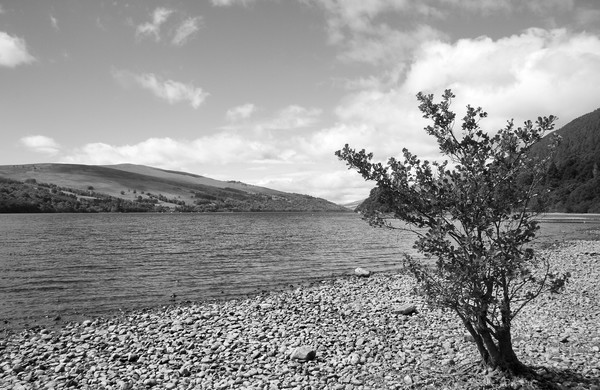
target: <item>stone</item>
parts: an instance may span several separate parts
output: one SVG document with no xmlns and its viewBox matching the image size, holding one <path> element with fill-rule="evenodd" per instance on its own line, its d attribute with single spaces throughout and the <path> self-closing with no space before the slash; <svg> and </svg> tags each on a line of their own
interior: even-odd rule
<svg viewBox="0 0 600 390">
<path fill-rule="evenodd" d="M 316 351 L 310 346 L 301 346 L 297 347 L 291 352 L 290 357 L 291 360 L 304 361 L 314 360 L 316 356 Z"/>
<path fill-rule="evenodd" d="M 24 365 L 18 363 L 14 365 L 12 369 L 14 373 L 15 372 L 17 374 L 24 371 L 25 369 Z"/>
<path fill-rule="evenodd" d="M 129 381 L 121 381 L 123 380 L 119 381 L 118 380 L 117 385 L 119 390 L 131 390 L 133 386 L 133 383 Z"/>
<path fill-rule="evenodd" d="M 398 307 L 394 310 L 397 314 L 408 315 L 416 314 L 417 312 L 416 306 L 414 305 L 406 304 L 408 305 L 403 305 Z"/>
<path fill-rule="evenodd" d="M 359 276 L 360 277 L 369 277 L 371 274 L 371 272 L 361 267 L 359 267 L 354 270 L 355 275 Z"/>
</svg>

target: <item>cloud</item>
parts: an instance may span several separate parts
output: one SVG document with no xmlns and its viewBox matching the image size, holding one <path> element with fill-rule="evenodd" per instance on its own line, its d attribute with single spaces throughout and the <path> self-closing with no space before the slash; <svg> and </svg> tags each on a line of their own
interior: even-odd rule
<svg viewBox="0 0 600 390">
<path fill-rule="evenodd" d="M 322 110 L 317 108 L 307 108 L 297 105 L 290 105 L 277 112 L 273 117 L 259 124 L 259 127 L 263 129 L 278 130 L 289 130 L 310 127 L 317 123 L 322 112 Z"/>
<path fill-rule="evenodd" d="M 3 66 L 13 68 L 22 64 L 28 64 L 34 62 L 36 59 L 28 52 L 26 43 L 24 39 L 12 36 L 4 32 L 0 31 L 0 66 Z"/>
<path fill-rule="evenodd" d="M 445 34 L 427 25 L 422 25 L 410 31 L 400 31 L 393 29 L 386 25 L 373 27 L 368 31 L 354 36 L 344 44 L 344 51 L 338 56 L 341 60 L 349 62 L 361 62 L 373 64 L 393 65 L 398 66 L 398 64 L 409 59 L 413 51 L 422 43 L 432 40 L 437 40 L 445 38 Z"/>
<path fill-rule="evenodd" d="M 112 70 L 113 77 L 123 85 L 128 86 L 132 84 L 152 92 L 155 96 L 172 104 L 183 102 L 187 102 L 195 109 L 200 107 L 209 94 L 201 89 L 190 84 L 186 84 L 171 80 L 164 80 L 157 76 L 151 73 L 136 74 L 125 70 Z"/>
<path fill-rule="evenodd" d="M 201 23 L 202 19 L 201 17 L 189 17 L 179 25 L 172 40 L 172 43 L 177 46 L 183 46 L 200 28 L 199 24 Z"/>
<path fill-rule="evenodd" d="M 259 134 L 270 131 L 292 130 L 312 127 L 318 123 L 323 110 L 316 108 L 308 108 L 293 104 L 283 108 L 270 115 L 260 118 L 249 120 L 259 109 L 253 104 L 247 103 L 228 110 L 226 113 L 226 117 L 230 124 L 222 127 L 222 129 L 231 130 L 253 130 Z"/>
<path fill-rule="evenodd" d="M 404 88 L 410 91 L 421 90 L 439 92 L 450 86 L 459 98 L 456 104 L 463 105 L 469 102 L 481 106 L 495 116 L 521 120 L 535 118 L 539 115 L 555 114 L 567 121 L 596 108 L 600 97 L 600 91 L 596 87 L 600 82 L 600 37 L 584 33 L 573 33 L 563 29 L 546 30 L 532 28 L 520 34 L 496 40 L 483 37 L 476 39 L 462 39 L 453 44 L 438 42 L 430 42 L 422 47 L 407 75 Z M 496 127 L 503 125 L 503 121 L 494 123 Z"/>
<path fill-rule="evenodd" d="M 247 6 L 255 2 L 255 0 L 211 0 L 213 5 L 216 6 L 229 6 L 238 5 Z"/>
<path fill-rule="evenodd" d="M 439 155 L 437 144 L 423 129 L 428 123 L 419 112 L 415 95 L 420 91 L 435 94 L 437 101 L 445 88 L 451 88 L 457 97 L 451 104 L 459 119 L 465 114 L 465 105 L 482 106 L 490 115 L 480 123 L 484 130 L 494 132 L 505 126 L 507 120 L 514 118 L 517 125 L 522 125 L 523 121 L 551 114 L 560 117 L 559 127 L 584 114 L 600 107 L 600 43 L 599 36 L 586 33 L 576 33 L 562 29 L 529 29 L 518 34 L 498 39 L 484 37 L 447 42 L 435 39 L 421 43 L 414 51 L 403 74 L 394 85 L 368 84 L 347 94 L 336 107 L 337 123 L 294 140 L 298 158 L 304 156 L 321 161 L 348 143 L 352 147 L 373 152 L 377 161 L 384 161 L 391 156 L 400 156 L 404 147 L 424 159 L 438 159 Z M 348 191 L 358 195 L 365 194 L 362 178 L 355 172 L 355 179 L 347 181 Z M 456 129 L 460 128 L 457 120 Z"/>
<path fill-rule="evenodd" d="M 59 30 L 58 21 L 53 15 L 50 15 L 50 20 L 53 28 L 57 31 Z"/>
<path fill-rule="evenodd" d="M 104 143 L 93 143 L 87 144 L 65 157 L 66 162 L 75 162 L 89 164 L 110 164 L 128 162 L 172 169 L 179 169 L 185 166 L 198 166 L 208 164 L 215 164 L 219 165 L 241 163 L 246 164 L 267 159 L 271 156 L 276 156 L 278 152 L 277 148 L 262 142 L 231 133 L 223 132 L 190 140 L 168 138 L 151 138 L 132 145 L 112 145 Z"/>
<path fill-rule="evenodd" d="M 148 36 L 153 35 L 156 41 L 160 41 L 160 29 L 162 24 L 166 22 L 169 17 L 173 12 L 173 10 L 161 7 L 157 7 L 153 12 L 152 17 L 152 21 L 141 24 L 137 26 L 136 31 L 136 37 L 141 38 Z"/>
<path fill-rule="evenodd" d="M 54 154 L 58 153 L 60 149 L 60 145 L 51 138 L 46 136 L 40 135 L 34 135 L 21 138 L 20 141 L 26 147 L 35 152 L 43 153 L 48 154 Z"/>
<path fill-rule="evenodd" d="M 229 122 L 235 122 L 246 119 L 256 112 L 257 108 L 254 104 L 250 103 L 245 103 L 245 104 L 231 108 L 226 113 L 226 117 Z"/>
</svg>

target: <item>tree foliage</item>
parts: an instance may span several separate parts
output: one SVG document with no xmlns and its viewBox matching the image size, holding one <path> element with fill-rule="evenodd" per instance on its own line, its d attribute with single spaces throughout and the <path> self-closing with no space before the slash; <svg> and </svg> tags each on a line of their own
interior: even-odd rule
<svg viewBox="0 0 600 390">
<path fill-rule="evenodd" d="M 407 223 L 419 235 L 414 248 L 436 263 L 433 268 L 406 255 L 406 267 L 415 276 L 420 290 L 431 304 L 455 312 L 475 340 L 483 362 L 490 366 L 515 373 L 526 371 L 512 349 L 511 323 L 524 306 L 544 291 L 559 291 L 568 276 L 551 274 L 547 261 L 527 245 L 534 239 L 538 227 L 532 207 L 535 203 L 541 183 L 548 168 L 549 159 L 531 157 L 528 152 L 553 126 L 556 117 L 541 117 L 534 123 L 527 121 L 523 127 L 516 127 L 512 121 L 494 135 L 490 135 L 480 127 L 480 120 L 488 116 L 482 109 L 469 106 L 458 133 L 454 129 L 456 114 L 449 109 L 454 94 L 447 89 L 440 103 L 434 103 L 432 95 L 418 94 L 419 107 L 424 117 L 434 122 L 424 130 L 436 140 L 440 151 L 447 159 L 442 162 L 423 161 L 404 148 L 402 160 L 392 157 L 384 164 L 373 161 L 373 154 L 352 149 L 347 145 L 335 154 L 352 169 L 356 169 L 365 179 L 376 182 L 380 200 L 389 207 L 395 217 Z M 373 226 L 394 228 L 391 224 L 376 212 L 367 216 Z"/>
</svg>

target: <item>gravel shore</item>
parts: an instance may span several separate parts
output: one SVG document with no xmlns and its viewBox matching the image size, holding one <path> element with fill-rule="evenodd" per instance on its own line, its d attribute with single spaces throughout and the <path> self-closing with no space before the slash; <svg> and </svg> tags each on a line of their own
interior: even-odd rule
<svg viewBox="0 0 600 390">
<path fill-rule="evenodd" d="M 0 338 L 0 389 L 7 389 L 274 389 L 480 389 L 530 389 L 554 387 L 564 389 L 600 389 L 600 248 L 598 241 L 574 241 L 545 250 L 557 270 L 571 272 L 572 278 L 564 294 L 537 298 L 514 322 L 514 343 L 517 354 L 527 365 L 538 366 L 539 379 L 508 378 L 480 367 L 477 350 L 454 315 L 428 308 L 421 298 L 413 294 L 414 281 L 406 275 L 378 274 L 365 278 L 355 276 L 320 282 L 291 290 L 262 294 L 251 298 L 214 303 L 179 305 L 68 324 L 58 329 L 32 329 Z M 415 306 L 417 312 L 410 315 L 403 314 L 409 306 Z"/>
</svg>

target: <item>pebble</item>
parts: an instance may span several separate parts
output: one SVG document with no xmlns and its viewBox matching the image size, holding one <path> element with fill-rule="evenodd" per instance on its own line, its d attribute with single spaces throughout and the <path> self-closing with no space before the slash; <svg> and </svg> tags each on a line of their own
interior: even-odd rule
<svg viewBox="0 0 600 390">
<path fill-rule="evenodd" d="M 63 325 L 56 330 L 32 329 L 0 337 L 0 389 L 19 389 L 108 388 L 121 390 L 154 388 L 165 389 L 387 389 L 536 388 L 524 379 L 507 379 L 495 374 L 487 375 L 478 368 L 478 353 L 459 320 L 452 313 L 431 309 L 420 296 L 413 295 L 414 280 L 407 275 L 376 273 L 366 278 L 355 276 L 324 281 L 295 289 L 261 294 L 247 299 L 176 305 Z M 563 294 L 542 296 L 530 303 L 513 322 L 514 349 L 523 363 L 548 367 L 548 379 L 572 389 L 600 389 L 600 312 L 596 303 L 600 301 L 600 257 L 589 253 L 600 253 L 600 242 L 575 241 L 545 251 L 554 268 L 572 275 Z M 572 370 L 580 376 L 560 377 L 560 371 Z"/>
</svg>

